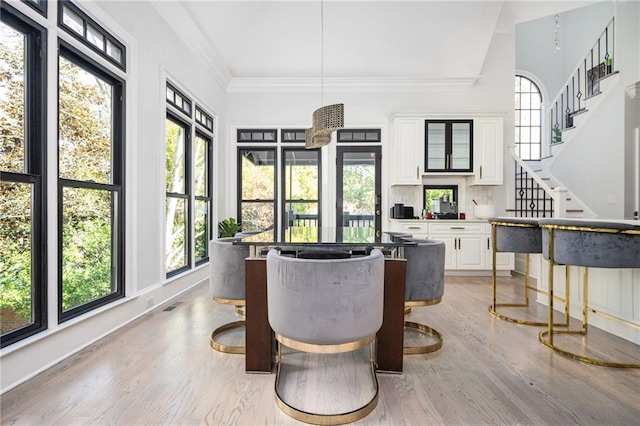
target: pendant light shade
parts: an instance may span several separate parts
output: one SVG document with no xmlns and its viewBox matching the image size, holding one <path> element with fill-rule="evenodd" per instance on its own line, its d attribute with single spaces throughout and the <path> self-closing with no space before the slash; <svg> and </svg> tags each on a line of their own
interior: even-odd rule
<svg viewBox="0 0 640 426">
<path fill-rule="evenodd" d="M 314 136 L 320 134 L 329 134 L 334 131 L 344 128 L 344 104 L 340 103 L 341 104 L 335 104 L 324 106 L 313 112 L 313 127 Z"/>
<path fill-rule="evenodd" d="M 321 147 L 329 144 L 331 140 L 330 134 L 319 134 L 316 136 L 314 136 L 313 128 L 305 129 L 305 148 L 310 149 L 321 148 Z"/>
</svg>

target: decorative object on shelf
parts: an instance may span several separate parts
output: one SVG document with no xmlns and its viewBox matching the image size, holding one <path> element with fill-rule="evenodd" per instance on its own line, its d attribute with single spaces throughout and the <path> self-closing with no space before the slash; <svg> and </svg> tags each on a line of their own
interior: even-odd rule
<svg viewBox="0 0 640 426">
<path fill-rule="evenodd" d="M 553 135 L 552 140 L 553 143 L 561 143 L 562 141 L 562 132 L 558 125 L 552 128 Z"/>
<path fill-rule="evenodd" d="M 474 216 L 478 219 L 488 219 L 495 216 L 495 206 L 492 204 L 475 204 L 474 207 Z"/>
<path fill-rule="evenodd" d="M 323 0 L 320 1 L 321 35 L 321 70 L 320 79 L 321 85 L 320 89 L 321 95 L 321 107 L 313 112 L 312 123 L 312 128 L 305 130 L 305 148 L 310 149 L 318 148 L 329 144 L 331 140 L 331 133 L 337 130 L 344 128 L 344 104 L 335 104 L 324 106 L 324 100 L 323 96 L 324 92 L 324 7 Z"/>
<path fill-rule="evenodd" d="M 553 53 L 555 54 L 559 52 L 560 48 L 560 43 L 558 37 L 558 32 L 560 27 L 559 22 L 559 15 L 555 15 L 555 19 L 554 38 L 554 49 Z"/>
</svg>

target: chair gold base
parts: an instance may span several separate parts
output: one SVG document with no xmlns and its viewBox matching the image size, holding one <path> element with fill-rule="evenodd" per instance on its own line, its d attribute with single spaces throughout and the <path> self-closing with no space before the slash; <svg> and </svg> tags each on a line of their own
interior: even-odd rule
<svg viewBox="0 0 640 426">
<path fill-rule="evenodd" d="M 524 302 L 523 304 L 497 303 L 497 304 L 489 306 L 489 312 L 494 316 L 502 320 L 522 325 L 535 326 L 547 326 L 549 322 L 545 321 L 535 321 L 527 320 L 519 318 L 514 318 L 498 312 L 496 308 L 505 307 L 520 307 L 527 308 L 530 306 Z M 563 327 L 567 327 L 568 323 L 565 322 L 561 323 L 554 323 L 555 326 Z"/>
<path fill-rule="evenodd" d="M 220 343 L 216 341 L 216 337 L 225 332 L 232 329 L 241 327 L 245 327 L 245 320 L 240 320 L 225 324 L 217 328 L 211 333 L 210 340 L 210 345 L 214 350 L 225 353 L 236 354 L 246 354 L 246 346 L 239 346 L 225 345 Z"/>
<path fill-rule="evenodd" d="M 580 355 L 565 349 L 563 349 L 550 341 L 549 336 L 549 330 L 539 332 L 539 341 L 554 351 L 572 359 L 594 365 L 618 368 L 640 368 L 640 363 L 624 363 L 604 360 Z M 553 330 L 552 335 L 561 334 L 578 334 L 583 336 L 587 335 L 586 331 L 580 330 Z"/>
<path fill-rule="evenodd" d="M 410 354 L 422 354 L 427 353 L 434 352 L 438 350 L 442 347 L 443 343 L 443 335 L 435 329 L 423 324 L 409 321 L 405 321 L 403 326 L 415 329 L 425 334 L 433 336 L 437 338 L 437 342 L 430 345 L 422 346 L 413 346 L 409 347 L 405 346 L 403 349 L 403 354 L 407 355 Z"/>
<path fill-rule="evenodd" d="M 363 347 L 372 343 L 375 338 L 375 334 L 357 341 L 340 344 L 314 344 L 302 342 L 286 337 L 278 333 L 274 333 L 277 341 L 282 344 L 288 347 L 302 352 L 319 353 L 340 353 L 353 351 Z"/>
<path fill-rule="evenodd" d="M 379 397 L 379 386 L 377 378 L 375 362 L 373 358 L 373 346 L 372 342 L 369 343 L 370 349 L 370 366 L 375 385 L 375 393 L 372 399 L 364 405 L 354 410 L 348 412 L 332 414 L 318 414 L 298 409 L 286 402 L 278 390 L 279 386 L 280 376 L 282 361 L 281 346 L 283 343 L 278 339 L 277 361 L 278 359 L 275 384 L 275 397 L 277 406 L 287 415 L 299 421 L 311 424 L 320 425 L 339 425 L 354 422 L 365 417 L 373 411 L 377 405 Z M 332 353 L 332 351 L 325 352 L 323 353 Z"/>
<path fill-rule="evenodd" d="M 235 311 L 235 314 L 243 318 L 246 318 L 246 314 L 245 307 L 243 306 L 235 306 L 234 313 Z"/>
</svg>

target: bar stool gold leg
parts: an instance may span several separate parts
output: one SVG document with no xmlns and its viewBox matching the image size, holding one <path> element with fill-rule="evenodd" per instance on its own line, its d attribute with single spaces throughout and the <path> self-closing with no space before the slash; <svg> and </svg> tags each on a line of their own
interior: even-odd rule
<svg viewBox="0 0 640 426">
<path fill-rule="evenodd" d="M 638 325 L 604 313 L 598 312 L 594 309 L 588 306 L 588 267 L 584 267 L 583 274 L 583 301 L 582 324 L 581 329 L 577 330 L 573 329 L 555 330 L 553 322 L 553 307 L 554 277 L 553 270 L 555 263 L 553 254 L 554 244 L 554 235 L 553 228 L 549 228 L 549 267 L 548 271 L 549 277 L 548 330 L 539 332 L 539 341 L 554 351 L 572 359 L 590 364 L 618 368 L 640 368 L 640 363 L 627 363 L 610 361 L 577 354 L 561 347 L 554 343 L 554 334 L 560 334 L 581 335 L 586 337 L 588 330 L 588 311 L 600 314 L 610 319 L 619 321 L 640 329 Z M 566 265 L 566 302 L 568 306 L 569 300 L 569 265 Z M 568 323 L 569 314 L 568 308 L 565 306 L 565 314 Z"/>
<path fill-rule="evenodd" d="M 496 263 L 498 250 L 497 249 L 497 227 L 495 223 L 492 223 L 492 236 L 493 240 L 492 255 L 493 264 L 492 269 L 493 276 L 492 291 L 492 305 L 488 307 L 491 314 L 500 319 L 522 325 L 537 326 L 547 326 L 548 321 L 536 321 L 517 318 L 498 312 L 498 308 L 530 308 L 530 289 L 540 293 L 545 292 L 531 286 L 530 281 L 530 253 L 526 253 L 525 274 L 524 303 L 497 303 L 497 276 Z M 558 299 L 565 302 L 565 309 L 564 322 L 555 323 L 556 326 L 563 327 L 568 327 L 569 323 L 568 299 L 568 290 L 567 290 L 565 299 L 559 298 Z"/>
</svg>

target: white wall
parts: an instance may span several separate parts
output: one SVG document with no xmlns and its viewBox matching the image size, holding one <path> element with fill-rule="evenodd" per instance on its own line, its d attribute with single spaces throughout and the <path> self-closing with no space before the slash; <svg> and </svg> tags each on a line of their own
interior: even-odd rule
<svg viewBox="0 0 640 426">
<path fill-rule="evenodd" d="M 525 70 L 533 74 L 543 82 L 549 98 L 544 100 L 547 105 L 553 100 L 584 58 L 589 50 L 600 35 L 613 14 L 614 6 L 613 2 L 607 1 L 558 14 L 560 27 L 558 33 L 558 38 L 560 42 L 560 50 L 554 54 L 555 20 L 553 15 L 516 25 L 516 63 L 517 69 Z"/>
<path fill-rule="evenodd" d="M 225 122 L 225 95 L 208 70 L 168 27 L 148 2 L 128 2 L 80 3 L 92 17 L 124 40 L 130 55 L 127 82 L 127 121 L 130 131 L 126 142 L 127 168 L 127 209 L 126 298 L 59 325 L 57 319 L 55 267 L 50 268 L 49 287 L 49 329 L 0 351 L 2 370 L 0 389 L 4 392 L 148 311 L 147 301 L 151 298 L 156 306 L 208 278 L 208 265 L 168 281 L 164 279 L 163 252 L 164 170 L 164 75 L 168 74 L 199 103 L 218 117 L 219 122 Z M 55 140 L 56 123 L 55 100 L 56 81 L 55 70 L 49 69 L 50 128 L 49 138 Z M 54 11 L 57 2 L 49 2 L 51 19 L 45 23 L 50 34 L 49 43 L 54 46 L 57 31 Z M 41 18 L 22 2 L 14 2 L 13 6 L 43 23 Z M 51 181 L 55 182 L 55 168 L 50 167 Z M 56 57 L 50 55 L 49 63 L 56 63 Z M 225 139 L 224 130 L 217 134 Z M 55 213 L 55 202 L 50 210 Z M 50 185 L 54 194 L 56 185 Z M 51 241 L 53 253 L 56 245 Z"/>
<path fill-rule="evenodd" d="M 345 103 L 345 127 L 372 126 L 383 128 L 383 189 L 389 186 L 386 174 L 392 169 L 388 163 L 392 157 L 388 149 L 389 137 L 386 131 L 390 124 L 389 119 L 392 112 L 416 112 L 420 111 L 443 112 L 476 111 L 502 111 L 506 113 L 504 123 L 505 145 L 513 143 L 513 89 L 515 36 L 513 32 L 494 35 L 481 72 L 481 77 L 470 89 L 462 91 L 452 91 L 443 87 L 438 87 L 431 91 L 340 91 L 331 88 L 330 83 L 325 83 L 324 104 Z M 310 126 L 313 111 L 320 106 L 320 92 L 266 92 L 234 93 L 228 94 L 228 115 L 230 128 L 249 126 L 281 127 L 286 126 Z M 229 149 L 225 164 L 229 166 L 226 174 L 229 191 L 224 203 L 229 206 L 229 215 L 235 215 L 236 163 L 234 149 Z M 235 145 L 234 133 L 228 132 L 229 138 L 224 142 L 231 147 Z M 389 212 L 386 189 L 383 193 L 383 211 Z M 501 194 L 492 194 L 494 200 L 504 203 L 506 198 Z M 492 192 L 501 193 L 503 188 L 497 188 Z M 327 191 L 335 191 L 330 186 Z M 323 194 L 328 194 L 323 187 Z"/>
<path fill-rule="evenodd" d="M 536 31 L 554 31 L 546 27 L 553 17 L 517 25 L 517 67 L 539 77 L 547 89 L 552 100 L 581 59 L 587 54 L 611 18 L 615 13 L 615 49 L 614 58 L 615 68 L 621 72 L 601 83 L 606 89 L 592 101 L 591 106 L 597 100 L 597 107 L 588 107 L 589 111 L 575 119 L 576 129 L 567 131 L 563 139 L 567 140 L 549 163 L 549 172 L 559 185 L 566 187 L 598 217 L 625 218 L 625 188 L 626 184 L 624 155 L 625 137 L 625 87 L 639 80 L 639 56 L 640 36 L 639 29 L 640 3 L 621 1 L 600 3 L 561 14 L 562 36 L 561 62 L 552 52 L 552 45 L 535 37 Z"/>
</svg>

